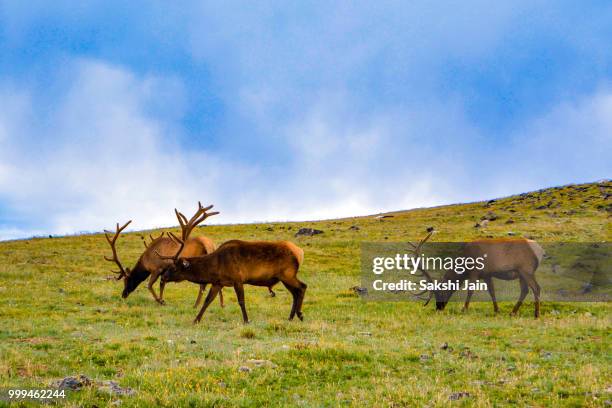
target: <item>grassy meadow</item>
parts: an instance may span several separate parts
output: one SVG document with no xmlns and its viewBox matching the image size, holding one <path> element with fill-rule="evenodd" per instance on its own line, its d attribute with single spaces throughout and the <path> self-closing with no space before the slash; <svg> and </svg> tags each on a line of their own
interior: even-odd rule
<svg viewBox="0 0 612 408">
<path fill-rule="evenodd" d="M 122 283 L 107 279 L 111 265 L 102 258 L 110 252 L 102 234 L 0 242 L 0 388 L 15 387 L 47 388 L 52 381 L 80 373 L 96 380 L 112 380 L 137 392 L 132 396 L 115 396 L 89 386 L 68 395 L 67 406 L 223 406 L 526 406 L 604 406 L 612 401 L 612 368 L 611 304 L 602 303 L 543 303 L 541 319 L 534 320 L 531 292 L 517 317 L 508 316 L 513 302 L 501 303 L 502 313 L 495 316 L 490 303 L 473 303 L 469 312 L 461 313 L 461 303 L 451 303 L 443 313 L 414 302 L 364 302 L 350 289 L 360 284 L 360 242 L 365 241 L 394 242 L 420 239 L 428 227 L 435 227 L 434 241 L 462 241 L 482 237 L 527 236 L 539 241 L 610 241 L 610 182 L 603 182 L 548 189 L 498 200 L 389 213 L 392 217 L 379 219 L 372 216 L 312 222 L 209 226 L 198 228 L 193 234 L 206 234 L 219 244 L 230 239 L 293 240 L 305 250 L 305 261 L 298 275 L 308 286 L 303 308 L 305 321 L 287 321 L 292 298 L 282 285 L 275 286 L 276 298 L 270 298 L 265 288 L 245 286 L 250 325 L 243 325 L 233 290 L 225 288 L 226 308 L 219 308 L 218 298 L 207 311 L 200 325 L 191 325 L 196 312 L 193 306 L 199 287 L 188 282 L 167 285 L 165 293 L 166 307 L 155 304 L 144 283 L 126 300 L 120 298 Z M 143 250 L 142 238 L 150 231 L 122 235 L 117 246 L 124 265 L 132 266 Z M 320 228 L 325 233 L 310 237 L 293 237 L 300 227 Z M 498 216 L 484 227 L 474 227 L 488 211 Z"/>
</svg>

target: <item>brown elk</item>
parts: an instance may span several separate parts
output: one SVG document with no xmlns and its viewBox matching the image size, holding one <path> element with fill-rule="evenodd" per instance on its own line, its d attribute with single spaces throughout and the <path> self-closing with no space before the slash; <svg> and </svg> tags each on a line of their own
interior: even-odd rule
<svg viewBox="0 0 612 408">
<path fill-rule="evenodd" d="M 200 284 L 211 284 L 212 286 L 194 322 L 198 324 L 207 308 L 223 287 L 234 287 L 242 313 L 243 321 L 248 324 L 248 317 L 245 305 L 243 285 L 265 286 L 269 288 L 280 281 L 292 293 L 293 303 L 289 317 L 291 321 L 296 314 L 303 321 L 302 306 L 307 285 L 296 278 L 298 270 L 303 260 L 303 250 L 289 241 L 270 242 L 258 241 L 252 242 L 233 240 L 225 243 L 211 254 L 198 257 L 185 258 L 178 254 L 170 257 L 158 254 L 161 259 L 169 259 L 173 262 L 166 267 L 161 278 L 163 282 L 176 282 L 186 280 Z"/>
<path fill-rule="evenodd" d="M 207 284 L 200 284 L 201 289 L 199 292 L 198 297 L 195 304 L 194 303 L 194 308 L 197 308 L 201 300 L 202 296 Z M 278 282 L 274 282 L 269 285 L 259 285 L 262 286 L 267 286 L 270 297 L 275 297 L 276 295 L 272 288 Z M 223 243 L 219 248 L 224 248 L 235 244 L 242 241 L 235 240 L 231 240 Z M 197 255 L 199 254 L 191 255 L 184 251 L 180 255 L 181 258 L 197 257 L 206 254 Z M 223 293 L 220 289 L 219 294 L 220 298 L 222 307 L 223 307 Z M 210 251 L 205 254 L 211 253 Z"/>
<path fill-rule="evenodd" d="M 477 240 L 464 244 L 462 251 L 462 256 L 474 259 L 481 257 L 486 259 L 483 269 L 472 268 L 463 273 L 458 273 L 453 270 L 447 271 L 441 281 L 446 282 L 452 280 L 462 282 L 466 280 L 473 282 L 480 279 L 485 282 L 493 303 L 494 312 L 498 313 L 499 309 L 496 299 L 493 282 L 493 278 L 504 280 L 519 280 L 521 291 L 519 298 L 511 313 L 515 316 L 531 288 L 534 295 L 535 303 L 535 317 L 538 318 L 540 313 L 540 293 L 541 289 L 535 278 L 535 272 L 543 259 L 544 251 L 537 242 L 527 239 L 519 238 L 515 239 L 487 239 Z M 425 305 L 435 296 L 437 310 L 443 310 L 455 290 L 446 290 L 444 291 L 431 291 Z M 422 246 L 430 237 L 431 233 L 417 245 L 411 244 L 415 256 L 419 252 Z M 468 290 L 463 310 L 467 311 L 474 290 Z M 420 269 L 421 274 L 430 282 L 434 281 L 425 269 Z"/>
<path fill-rule="evenodd" d="M 215 250 L 215 245 L 211 239 L 203 236 L 192 238 L 188 237 L 195 227 L 209 217 L 219 212 L 206 213 L 214 206 L 203 207 L 198 201 L 198 209 L 190 221 L 181 213 L 174 209 L 181 228 L 182 244 L 170 237 L 164 237 L 163 233 L 157 238 L 151 237 L 151 241 L 148 245 L 145 241 L 145 250 L 142 254 L 133 268 L 124 268 L 119 260 L 116 249 L 116 242 L 121 232 L 130 224 L 131 220 L 120 227 L 118 223 L 113 237 L 108 236 L 111 232 L 105 230 L 105 235 L 112 251 L 112 257 L 104 257 L 108 261 L 116 263 L 119 268 L 117 280 L 124 279 L 124 288 L 121 297 L 126 298 L 149 276 L 148 288 L 155 300 L 160 304 L 164 304 L 163 296 L 164 282 L 160 281 L 160 293 L 158 297 L 153 288 L 165 266 L 171 262 L 160 258 L 155 254 L 159 253 L 169 256 L 174 255 L 178 252 L 187 257 L 209 254 Z M 198 303 L 206 286 L 201 286 L 197 301 Z M 221 295 L 221 305 L 223 305 L 223 300 Z"/>
</svg>

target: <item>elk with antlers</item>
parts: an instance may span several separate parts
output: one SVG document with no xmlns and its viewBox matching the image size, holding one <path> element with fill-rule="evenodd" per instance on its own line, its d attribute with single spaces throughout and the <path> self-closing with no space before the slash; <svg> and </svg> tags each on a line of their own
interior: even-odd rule
<svg viewBox="0 0 612 408">
<path fill-rule="evenodd" d="M 114 262 L 119 268 L 117 280 L 123 279 L 124 287 L 121 297 L 126 298 L 149 276 L 148 288 L 155 300 L 160 304 L 164 304 L 163 298 L 164 282 L 160 282 L 160 293 L 158 297 L 153 288 L 165 266 L 170 262 L 160 258 L 155 254 L 159 253 L 169 256 L 180 253 L 186 256 L 198 256 L 211 253 L 216 249 L 212 239 L 203 236 L 192 238 L 188 237 L 195 227 L 209 217 L 219 212 L 206 212 L 214 206 L 203 207 L 198 201 L 198 209 L 190 221 L 181 213 L 174 209 L 181 228 L 181 242 L 171 237 L 164 237 L 163 233 L 157 238 L 152 237 L 149 244 L 145 243 L 145 250 L 133 268 L 124 268 L 117 255 L 116 242 L 120 234 L 132 221 L 129 221 L 121 227 L 117 223 L 115 235 L 111 238 L 109 230 L 104 232 L 112 251 L 112 257 L 105 257 L 106 261 Z M 200 299 L 206 285 L 200 287 L 197 303 Z M 221 303 L 223 306 L 223 300 L 221 296 Z"/>
<path fill-rule="evenodd" d="M 517 313 L 530 288 L 534 294 L 535 304 L 535 317 L 538 318 L 540 313 L 540 287 L 535 278 L 535 272 L 543 258 L 544 251 L 540 245 L 532 240 L 519 238 L 517 239 L 484 239 L 465 243 L 461 253 L 463 257 L 475 259 L 480 258 L 486 258 L 483 269 L 473 268 L 463 273 L 458 273 L 453 270 L 448 270 L 441 279 L 443 283 L 451 280 L 462 281 L 468 280 L 472 282 L 482 279 L 487 285 L 487 289 L 491 297 L 495 313 L 500 312 L 496 299 L 493 283 L 493 278 L 504 280 L 519 280 L 521 291 L 519 298 L 512 311 L 513 315 Z M 431 291 L 429 296 L 425 303 L 425 307 L 434 296 L 436 298 L 436 310 L 443 310 L 454 293 L 453 289 L 443 291 Z M 431 232 L 417 245 L 410 243 L 414 256 L 418 256 L 424 243 L 431 237 Z M 474 290 L 468 290 L 463 310 L 467 311 Z M 420 276 L 425 277 L 430 283 L 435 281 L 425 269 L 420 268 Z M 423 291 L 417 294 L 417 296 L 427 292 Z"/>
<path fill-rule="evenodd" d="M 258 241 L 252 242 L 233 240 L 223 244 L 212 254 L 196 257 L 184 257 L 179 253 L 173 256 L 168 256 L 158 253 L 159 259 L 172 260 L 171 264 L 167 265 L 161 278 L 163 282 L 176 282 L 186 280 L 200 284 L 211 284 L 212 286 L 194 323 L 198 323 L 207 308 L 223 287 L 234 287 L 241 309 L 244 323 L 249 323 L 245 305 L 243 285 L 265 286 L 269 288 L 280 281 L 292 293 L 293 303 L 289 317 L 291 321 L 296 314 L 303 321 L 302 306 L 307 285 L 296 278 L 298 270 L 303 260 L 303 250 L 289 241 L 269 242 Z"/>
</svg>

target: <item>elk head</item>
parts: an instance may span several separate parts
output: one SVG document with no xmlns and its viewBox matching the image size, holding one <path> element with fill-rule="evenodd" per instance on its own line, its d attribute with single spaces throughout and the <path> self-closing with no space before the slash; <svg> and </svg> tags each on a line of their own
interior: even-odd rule
<svg viewBox="0 0 612 408">
<path fill-rule="evenodd" d="M 165 268 L 161 278 L 163 282 L 180 282 L 186 280 L 191 274 L 191 262 L 185 258 L 178 259 L 171 264 L 170 264 Z"/>
<path fill-rule="evenodd" d="M 449 300 L 454 292 L 454 290 L 447 289 L 449 290 L 438 290 L 432 291 L 432 294 L 430 294 L 430 298 L 435 295 L 436 301 L 436 310 L 444 310 L 449 301 Z M 455 275 L 454 271 L 447 271 L 440 282 L 445 282 L 450 280 Z M 425 306 L 428 304 L 426 302 Z"/>
</svg>

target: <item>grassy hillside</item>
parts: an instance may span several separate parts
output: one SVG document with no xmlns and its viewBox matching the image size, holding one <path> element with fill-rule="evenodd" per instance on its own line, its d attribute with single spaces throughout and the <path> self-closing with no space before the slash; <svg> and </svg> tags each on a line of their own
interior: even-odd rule
<svg viewBox="0 0 612 408">
<path fill-rule="evenodd" d="M 243 326 L 233 291 L 225 289 L 227 307 L 221 309 L 216 301 L 206 313 L 200 325 L 192 326 L 197 286 L 187 282 L 168 285 L 165 295 L 167 306 L 156 305 L 143 284 L 126 300 L 120 299 L 121 283 L 107 279 L 109 264 L 101 257 L 109 251 L 102 235 L 38 239 L 0 243 L 0 387 L 45 387 L 55 379 L 82 374 L 99 381 L 112 380 L 137 390 L 134 396 L 117 397 L 91 386 L 70 395 L 71 405 L 102 406 L 121 400 L 121 406 L 242 406 L 281 405 L 302 406 L 370 405 L 387 406 L 486 406 L 512 404 L 539 406 L 602 406 L 612 398 L 612 343 L 610 333 L 610 304 L 543 303 L 542 318 L 534 321 L 531 293 L 517 318 L 508 316 L 512 303 L 501 303 L 502 314 L 494 316 L 490 303 L 476 303 L 468 313 L 460 313 L 460 304 L 451 304 L 445 312 L 436 312 L 417 303 L 364 303 L 349 288 L 359 284 L 359 254 L 361 241 L 406 241 L 424 236 L 427 227 L 434 227 L 436 241 L 461 241 L 480 237 L 525 236 L 541 241 L 609 241 L 612 183 L 604 182 L 555 188 L 491 201 L 391 213 L 389 218 L 363 217 L 328 221 L 217 226 L 207 226 L 196 230 L 220 243 L 231 238 L 294 241 L 305 249 L 305 261 L 299 277 L 309 285 L 304 304 L 305 322 L 287 322 L 291 303 L 289 293 L 278 284 L 275 298 L 268 297 L 266 288 L 246 287 L 247 306 L 252 323 Z M 119 250 L 124 264 L 133 264 L 143 249 L 140 233 L 133 233 L 120 237 Z M 319 228 L 325 233 L 311 237 L 293 237 L 300 227 Z M 481 218 L 487 214 L 493 220 L 483 227 Z M 267 360 L 258 366 L 253 360 Z"/>
</svg>

